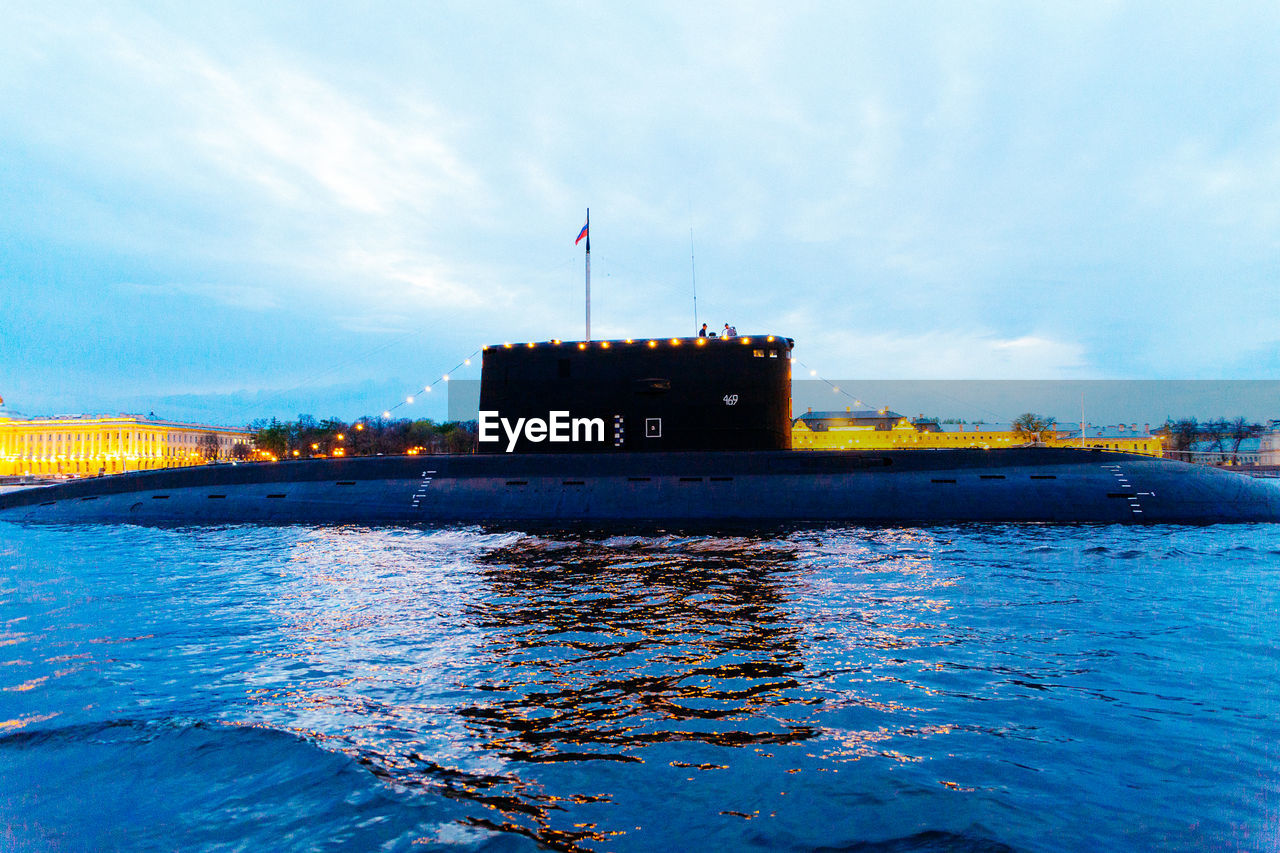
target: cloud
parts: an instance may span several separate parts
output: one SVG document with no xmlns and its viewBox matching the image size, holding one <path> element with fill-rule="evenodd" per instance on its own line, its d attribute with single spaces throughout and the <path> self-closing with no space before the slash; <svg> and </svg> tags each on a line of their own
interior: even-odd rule
<svg viewBox="0 0 1280 853">
<path fill-rule="evenodd" d="M 416 93 L 373 98 L 325 81 L 307 59 L 291 56 L 269 43 L 250 41 L 229 52 L 144 15 L 101 11 L 77 28 L 58 18 L 38 16 L 30 23 L 45 45 L 22 59 L 29 69 L 84 76 L 62 90 L 62 110 L 39 105 L 23 131 L 74 161 L 86 162 L 104 192 L 134 199 L 130 239 L 139 253 L 201 255 L 220 263 L 269 268 L 281 291 L 338 292 L 356 286 L 365 300 L 382 299 L 393 305 L 407 290 L 439 303 L 475 307 L 487 297 L 460 285 L 451 264 L 430 249 L 485 213 L 493 198 L 478 171 L 459 150 L 460 124 Z M 257 309 L 265 303 L 255 287 L 211 295 Z M 74 68 L 59 72 L 55 64 L 70 54 Z M 103 216 L 85 220 L 109 228 Z M 195 295 L 194 285 L 174 289 Z M 172 209 L 180 198 L 187 208 Z"/>
<path fill-rule="evenodd" d="M 1199 137 L 1185 140 L 1143 169 L 1134 182 L 1136 197 L 1146 209 L 1196 220 L 1216 230 L 1229 231 L 1233 243 L 1245 235 L 1261 241 L 1270 251 L 1280 247 L 1280 120 L 1271 124 L 1255 139 L 1244 145 L 1234 145 L 1224 150 L 1210 138 Z"/>
<path fill-rule="evenodd" d="M 1010 338 L 983 331 L 963 330 L 939 330 L 907 335 L 879 333 L 857 335 L 841 332 L 827 332 L 817 343 L 817 355 L 806 356 L 805 362 L 822 375 L 856 376 L 864 378 L 904 379 L 1021 379 L 1081 378 L 1090 371 L 1084 347 L 1078 343 L 1038 334 L 1028 334 Z M 803 370 L 796 370 L 795 378 L 804 378 Z"/>
<path fill-rule="evenodd" d="M 151 298 L 171 296 L 177 294 L 234 308 L 257 312 L 271 311 L 280 307 L 281 302 L 278 294 L 267 287 L 235 284 L 187 283 L 146 284 L 130 282 L 121 282 L 114 287 L 117 292 L 125 296 L 139 296 Z"/>
<path fill-rule="evenodd" d="M 452 124 L 433 106 L 418 99 L 385 105 L 380 113 L 360 98 L 327 83 L 296 60 L 291 61 L 264 44 L 246 45 L 241 54 L 220 61 L 200 44 L 153 20 L 135 18 L 125 23 L 100 21 L 95 34 L 103 43 L 102 54 L 114 73 L 127 79 L 133 92 L 153 98 L 148 111 L 165 117 L 161 146 L 172 152 L 182 142 L 184 167 L 193 170 L 212 165 L 224 178 L 258 187 L 278 205 L 313 210 L 317 207 L 384 218 L 405 208 L 426 209 L 483 195 L 479 179 L 447 139 Z M 121 127 L 126 139 L 141 128 Z"/>
</svg>

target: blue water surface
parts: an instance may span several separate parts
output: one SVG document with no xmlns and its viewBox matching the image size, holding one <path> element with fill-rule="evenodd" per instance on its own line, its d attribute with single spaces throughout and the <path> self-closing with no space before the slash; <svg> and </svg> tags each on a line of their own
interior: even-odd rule
<svg viewBox="0 0 1280 853">
<path fill-rule="evenodd" d="M 1156 527 L 1014 526 L 793 530 L 751 535 L 313 527 L 148 528 L 127 526 L 0 527 L 0 850 L 737 850 L 982 851 L 1280 849 L 1280 526 Z"/>
</svg>

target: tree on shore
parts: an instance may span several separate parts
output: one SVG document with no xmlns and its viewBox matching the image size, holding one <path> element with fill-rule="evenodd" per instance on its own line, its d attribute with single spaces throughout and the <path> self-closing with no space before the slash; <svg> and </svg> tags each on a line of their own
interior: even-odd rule
<svg viewBox="0 0 1280 853">
<path fill-rule="evenodd" d="M 1261 437 L 1265 431 L 1265 427 L 1261 424 L 1251 423 L 1245 418 L 1241 416 L 1230 422 L 1230 437 L 1233 443 L 1232 450 L 1233 455 L 1239 453 L 1241 444 L 1248 439 Z"/>
<path fill-rule="evenodd" d="M 1167 437 L 1167 449 L 1174 451 L 1187 451 L 1216 452 L 1225 456 L 1230 455 L 1234 462 L 1243 443 L 1247 440 L 1260 437 L 1267 430 L 1263 424 L 1251 422 L 1242 415 L 1229 421 L 1221 416 L 1201 423 L 1194 417 L 1166 421 L 1163 429 Z"/>
<path fill-rule="evenodd" d="M 1183 451 L 1190 450 L 1198 438 L 1200 431 L 1200 425 L 1195 417 L 1191 417 L 1172 422 L 1166 422 L 1166 426 L 1171 443 L 1170 450 Z"/>
<path fill-rule="evenodd" d="M 1230 426 L 1225 418 L 1219 417 L 1206 422 L 1202 426 L 1201 435 L 1204 440 L 1209 442 L 1211 450 L 1222 452 L 1226 452 L 1226 443 L 1230 430 Z"/>
<path fill-rule="evenodd" d="M 296 422 L 286 423 L 274 418 L 255 421 L 250 425 L 256 449 L 279 460 L 321 457 L 455 453 L 475 452 L 478 435 L 475 421 L 436 423 L 428 419 L 411 420 L 405 419 L 361 418 L 349 423 L 333 416 L 318 422 L 312 415 L 300 415 Z"/>
<path fill-rule="evenodd" d="M 1027 441 L 1041 443 L 1053 437 L 1054 429 L 1056 425 L 1056 419 L 1051 417 L 1043 417 L 1036 413 L 1027 412 L 1019 416 L 1012 424 L 1014 432 Z"/>
</svg>

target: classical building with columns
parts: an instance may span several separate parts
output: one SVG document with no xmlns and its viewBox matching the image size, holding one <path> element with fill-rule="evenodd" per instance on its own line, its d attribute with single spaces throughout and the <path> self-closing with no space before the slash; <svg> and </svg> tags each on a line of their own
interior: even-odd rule
<svg viewBox="0 0 1280 853">
<path fill-rule="evenodd" d="M 130 415 L 102 416 L 81 415 L 25 418 L 0 414 L 0 476 L 66 476 L 81 477 L 150 469 L 189 466 L 247 456 L 252 447 L 252 434 L 245 430 L 151 419 Z"/>
</svg>

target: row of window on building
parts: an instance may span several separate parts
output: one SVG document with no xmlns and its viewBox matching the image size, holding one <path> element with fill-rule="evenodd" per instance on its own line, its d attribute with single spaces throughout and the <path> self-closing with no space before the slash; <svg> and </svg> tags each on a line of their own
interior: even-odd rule
<svg viewBox="0 0 1280 853">
<path fill-rule="evenodd" d="M 0 476 L 85 476 L 200 464 L 243 456 L 252 445 L 252 435 L 246 431 L 206 425 L 178 423 L 130 416 L 113 417 L 0 418 Z"/>
</svg>

